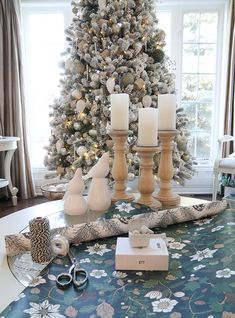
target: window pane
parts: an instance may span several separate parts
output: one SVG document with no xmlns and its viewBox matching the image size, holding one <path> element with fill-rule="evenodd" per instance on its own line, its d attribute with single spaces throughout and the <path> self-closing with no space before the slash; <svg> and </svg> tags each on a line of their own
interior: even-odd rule
<svg viewBox="0 0 235 318">
<path fill-rule="evenodd" d="M 206 103 L 202 103 L 204 104 L 198 104 L 198 105 L 197 124 L 198 128 L 210 132 L 212 127 L 212 104 Z"/>
<path fill-rule="evenodd" d="M 212 75 L 199 75 L 198 92 L 198 98 L 200 102 L 211 102 L 213 101 L 214 91 L 214 76 Z"/>
<path fill-rule="evenodd" d="M 197 147 L 196 145 L 197 151 L 197 157 L 200 159 L 206 159 L 210 157 L 211 141 L 211 134 L 209 133 L 197 132 L 196 140 L 197 142 Z"/>
<path fill-rule="evenodd" d="M 217 40 L 217 13 L 203 13 L 201 14 L 200 23 L 200 42 L 209 43 L 215 43 Z"/>
<path fill-rule="evenodd" d="M 186 74 L 182 76 L 182 100 L 196 100 L 197 96 L 197 90 L 198 80 L 198 76 L 196 75 Z"/>
<path fill-rule="evenodd" d="M 187 128 L 191 131 L 192 130 L 196 130 L 197 124 L 195 119 L 196 109 L 196 103 L 192 102 L 183 102 L 182 105 L 187 116 L 188 120 Z"/>
<path fill-rule="evenodd" d="M 196 44 L 184 44 L 183 47 L 183 66 L 182 66 L 184 74 L 185 73 L 197 73 L 198 71 L 198 45 Z"/>
<path fill-rule="evenodd" d="M 199 38 L 199 14 L 197 13 L 187 13 L 189 14 L 184 14 L 183 31 L 183 41 L 184 43 L 188 42 L 193 43 L 198 42 Z"/>
<path fill-rule="evenodd" d="M 216 69 L 217 27 L 218 13 L 212 12 L 196 13 L 184 13 L 183 36 L 182 75 L 182 85 L 181 98 L 182 104 L 189 119 L 187 126 L 191 134 L 192 146 L 194 154 L 197 159 L 210 159 L 211 151 L 212 117 L 213 119 L 215 88 L 214 82 L 216 73 Z"/>
<path fill-rule="evenodd" d="M 216 58 L 216 45 L 214 44 L 201 44 L 199 47 L 199 73 L 213 73 L 215 72 Z"/>
<path fill-rule="evenodd" d="M 64 15 L 59 13 L 31 13 L 28 17 L 28 24 L 29 28 L 25 31 L 26 37 L 25 42 L 28 56 L 27 65 L 27 95 L 29 109 L 28 110 L 28 127 L 30 132 L 29 137 L 29 146 L 31 163 L 33 167 L 43 167 L 43 160 L 45 153 L 44 147 L 48 142 L 48 136 L 50 136 L 49 117 L 49 105 L 59 92 L 59 88 L 58 87 L 60 70 L 57 63 L 61 60 L 61 53 L 64 49 Z"/>
<path fill-rule="evenodd" d="M 171 13 L 166 11 L 162 11 L 157 13 L 158 21 L 158 25 L 160 29 L 164 30 L 165 34 L 165 39 L 166 45 L 164 49 L 165 53 L 170 56 L 171 48 Z"/>
</svg>

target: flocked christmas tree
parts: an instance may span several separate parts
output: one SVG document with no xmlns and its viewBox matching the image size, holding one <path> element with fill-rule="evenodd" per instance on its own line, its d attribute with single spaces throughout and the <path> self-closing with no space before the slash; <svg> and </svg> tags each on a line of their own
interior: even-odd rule
<svg viewBox="0 0 235 318">
<path fill-rule="evenodd" d="M 50 107 L 51 124 L 52 129 L 45 159 L 45 164 L 49 170 L 56 170 L 57 174 L 71 179 L 77 167 L 81 167 L 85 175 L 104 153 L 112 148 L 112 142 L 107 132 L 110 121 L 110 93 L 128 93 L 130 97 L 129 127 L 133 134 L 128 139 L 129 147 L 127 157 L 130 178 L 138 174 L 139 160 L 132 148 L 136 143 L 137 137 L 138 107 L 157 107 L 157 94 L 175 93 L 174 76 L 169 70 L 172 64 L 164 52 L 163 48 L 165 44 L 165 33 L 158 28 L 158 23 L 155 13 L 154 1 L 150 0 L 81 0 L 72 2 L 72 10 L 74 15 L 72 23 L 66 30 L 68 45 L 63 65 L 64 71 L 60 84 L 61 88 L 61 95 Z M 175 141 L 173 160 L 175 171 L 174 179 L 181 184 L 193 175 L 192 158 L 188 149 L 186 125 L 188 121 L 180 107 L 177 111 L 177 128 L 180 132 Z M 159 158 L 156 154 L 154 171 L 157 172 Z"/>
</svg>

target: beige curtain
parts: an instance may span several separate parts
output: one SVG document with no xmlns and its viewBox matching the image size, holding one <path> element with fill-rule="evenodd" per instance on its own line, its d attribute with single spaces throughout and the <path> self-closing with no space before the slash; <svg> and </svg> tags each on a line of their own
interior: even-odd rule
<svg viewBox="0 0 235 318">
<path fill-rule="evenodd" d="M 36 196 L 30 168 L 30 162 L 28 152 L 26 133 L 26 127 L 25 108 L 23 82 L 22 58 L 21 45 L 21 23 L 20 0 L 0 0 L 0 134 L 7 136 L 17 136 L 21 139 L 18 143 L 18 149 L 13 156 L 12 165 L 12 182 L 19 190 L 18 195 L 23 199 L 25 199 Z"/>
<path fill-rule="evenodd" d="M 227 79 L 226 98 L 225 113 L 224 134 L 232 135 L 235 136 L 235 123 L 234 125 L 235 117 L 235 61 L 235 0 L 230 0 L 230 20 L 229 18 L 230 25 L 228 55 Z M 224 156 L 226 156 L 233 152 L 235 149 L 232 148 L 232 142 L 231 145 L 224 149 Z"/>
</svg>

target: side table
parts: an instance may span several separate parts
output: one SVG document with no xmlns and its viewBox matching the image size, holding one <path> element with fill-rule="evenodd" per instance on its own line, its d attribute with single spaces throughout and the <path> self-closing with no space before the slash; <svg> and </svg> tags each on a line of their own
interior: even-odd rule
<svg viewBox="0 0 235 318">
<path fill-rule="evenodd" d="M 9 190 L 10 190 L 13 207 L 17 205 L 17 197 L 18 189 L 12 185 L 11 176 L 11 161 L 14 153 L 17 148 L 17 141 L 21 140 L 20 139 L 19 137 L 1 137 L 0 140 L 0 151 L 5 153 L 3 166 L 4 168 L 4 179 L 0 179 L 0 188 L 7 186 L 8 186 Z"/>
</svg>

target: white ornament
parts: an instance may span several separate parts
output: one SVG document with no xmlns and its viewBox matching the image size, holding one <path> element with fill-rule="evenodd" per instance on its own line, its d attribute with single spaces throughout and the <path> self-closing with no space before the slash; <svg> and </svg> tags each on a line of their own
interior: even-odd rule
<svg viewBox="0 0 235 318">
<path fill-rule="evenodd" d="M 87 152 L 87 148 L 84 146 L 80 146 L 76 149 L 76 153 L 80 156 L 82 156 Z"/>
<path fill-rule="evenodd" d="M 142 99 L 143 106 L 146 107 L 150 107 L 152 103 L 152 99 L 151 96 L 147 95 L 145 95 Z"/>
<path fill-rule="evenodd" d="M 106 4 L 106 0 L 98 0 L 99 9 L 101 10 L 105 9 Z"/>
<path fill-rule="evenodd" d="M 55 192 L 56 190 L 56 189 L 55 185 L 50 185 L 47 190 L 50 192 Z"/>
<path fill-rule="evenodd" d="M 61 152 L 59 153 L 63 156 L 67 154 L 66 148 L 62 147 L 59 152 Z"/>
<path fill-rule="evenodd" d="M 109 93 L 112 94 L 114 90 L 115 84 L 115 79 L 113 78 L 109 78 L 106 83 L 106 87 L 107 87 Z"/>
<path fill-rule="evenodd" d="M 76 105 L 76 109 L 77 113 L 80 113 L 78 114 L 82 113 L 85 108 L 86 104 L 84 100 L 80 100 L 78 101 L 77 101 Z"/>
<path fill-rule="evenodd" d="M 75 130 L 80 130 L 81 128 L 81 124 L 77 122 L 75 122 L 74 125 L 73 125 Z"/>
<path fill-rule="evenodd" d="M 87 209 L 87 205 L 86 201 L 83 196 L 83 192 L 85 188 L 84 181 L 83 183 L 82 176 L 82 169 L 78 168 L 75 173 L 74 177 L 69 182 L 67 190 L 64 197 L 64 210 L 65 214 L 72 215 L 82 215 L 86 213 Z"/>
<path fill-rule="evenodd" d="M 64 145 L 64 142 L 62 140 L 58 140 L 56 143 L 56 149 L 58 153 Z"/>
<path fill-rule="evenodd" d="M 61 183 L 63 184 L 57 184 L 56 187 L 56 191 L 65 191 L 67 186 L 67 184 L 65 183 Z"/>
<path fill-rule="evenodd" d="M 76 89 L 72 92 L 72 96 L 76 99 L 78 100 L 81 99 L 82 95 L 81 91 L 77 89 Z"/>
</svg>

